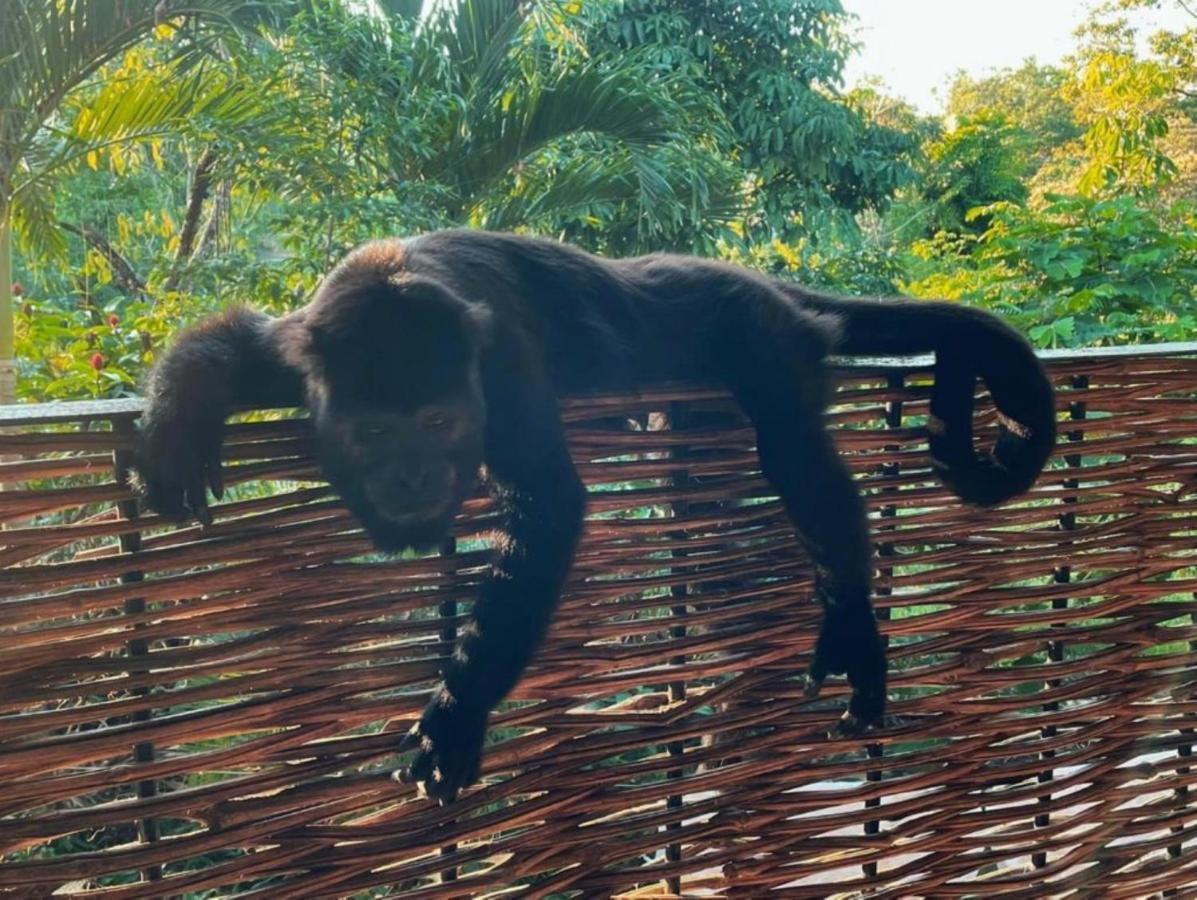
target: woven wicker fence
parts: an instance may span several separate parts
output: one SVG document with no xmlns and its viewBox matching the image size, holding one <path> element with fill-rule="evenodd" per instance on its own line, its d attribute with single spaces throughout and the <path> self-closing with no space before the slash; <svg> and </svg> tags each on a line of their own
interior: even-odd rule
<svg viewBox="0 0 1197 900">
<path fill-rule="evenodd" d="M 780 507 L 756 471 L 752 434 L 723 394 L 691 389 L 565 402 L 576 460 L 592 491 L 587 534 L 548 644 L 493 724 L 482 783 L 454 806 L 439 808 L 391 780 L 394 742 L 418 712 L 482 572 L 493 515 L 482 497 L 468 506 L 451 553 L 403 561 L 376 557 L 320 481 L 308 455 L 306 422 L 262 417 L 230 429 L 225 481 L 238 486 L 209 527 L 171 527 L 138 511 L 117 475 L 127 464 L 136 403 L 5 409 L 0 438 L 0 562 L 0 892 L 117 897 L 250 894 L 290 897 L 641 896 L 1010 896 L 1191 894 L 1197 885 L 1197 601 L 1197 346 L 1053 358 L 1050 364 L 1066 421 L 1057 458 L 1029 498 L 996 511 L 965 510 L 931 479 L 920 435 L 929 379 L 925 361 L 845 367 L 833 423 L 874 512 L 879 613 L 890 645 L 893 722 L 864 741 L 829 736 L 847 694 L 840 679 L 812 703 L 800 688 L 820 613 L 810 599 L 810 574 Z"/>
</svg>

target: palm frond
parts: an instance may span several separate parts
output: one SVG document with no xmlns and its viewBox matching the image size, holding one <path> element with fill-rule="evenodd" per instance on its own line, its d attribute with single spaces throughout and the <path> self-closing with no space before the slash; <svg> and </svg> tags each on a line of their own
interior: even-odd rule
<svg viewBox="0 0 1197 900">
<path fill-rule="evenodd" d="M 639 180 L 629 151 L 613 148 L 607 153 L 575 153 L 555 165 L 531 166 L 511 189 L 494 191 L 480 199 L 471 212 L 471 218 L 490 229 L 510 229 L 535 223 L 550 217 L 582 216 L 596 213 L 600 208 L 635 202 L 639 188 Z"/>
<path fill-rule="evenodd" d="M 10 224 L 19 249 L 29 257 L 52 261 L 63 261 L 68 251 L 66 237 L 58 224 L 51 190 L 31 187 L 14 198 L 9 207 Z"/>
<path fill-rule="evenodd" d="M 254 120 L 264 112 L 262 100 L 250 85 L 237 81 L 224 72 L 209 68 L 202 68 L 181 76 L 173 66 L 164 66 L 135 77 L 106 83 L 99 92 L 74 118 L 66 137 L 78 145 L 101 141 L 132 140 L 203 117 L 220 120 L 225 126 L 243 124 Z"/>
<path fill-rule="evenodd" d="M 498 70 L 502 69 L 512 42 L 524 19 L 520 0 L 459 0 L 459 2 L 442 3 L 426 23 L 422 33 L 426 48 L 435 56 L 442 58 L 461 93 L 473 92 L 475 84 L 492 82 Z"/>
<path fill-rule="evenodd" d="M 202 67 L 180 75 L 174 65 L 167 65 L 130 77 L 110 81 L 78 109 L 65 130 L 44 130 L 30 142 L 25 155 L 26 164 L 13 180 L 12 193 L 16 197 L 32 185 L 94 153 L 116 144 L 126 144 L 197 128 L 197 123 L 206 120 L 219 120 L 224 128 L 255 120 L 264 114 L 261 98 L 247 85 L 234 82 L 224 73 Z"/>
<path fill-rule="evenodd" d="M 203 122 L 219 122 L 222 130 L 267 117 L 260 97 L 247 85 L 233 81 L 223 72 L 201 68 L 179 75 L 174 65 L 167 65 L 134 76 L 110 81 L 72 111 L 74 115 L 63 129 L 41 129 L 28 144 L 20 165 L 11 177 L 10 200 L 13 229 L 23 249 L 34 255 L 61 261 L 66 244 L 58 227 L 50 186 L 55 176 L 98 154 L 117 145 L 127 147 L 151 139 L 203 130 Z"/>
<path fill-rule="evenodd" d="M 481 108 L 468 124 L 454 167 L 463 181 L 477 185 L 501 176 L 527 156 L 554 141 L 570 135 L 599 134 L 630 146 L 645 147 L 667 142 L 682 119 L 681 111 L 665 86 L 634 66 L 609 67 L 602 61 L 592 60 L 562 68 L 543 83 L 532 83 L 504 98 Z"/>
<path fill-rule="evenodd" d="M 193 16 L 234 24 L 251 4 L 245 0 L 48 0 L 7 0 L 4 29 L 0 31 L 0 106 L 6 111 L 18 111 L 40 123 L 51 113 L 63 96 L 111 58 L 145 36 L 157 24 L 180 16 Z"/>
<path fill-rule="evenodd" d="M 156 24 L 189 19 L 227 26 L 226 34 L 275 16 L 291 4 L 289 0 L 80 0 L 5 0 L 0 31 L 0 164 L 7 169 L 21 159 L 36 134 L 69 93 L 110 60 L 143 38 Z M 178 45 L 179 53 L 192 53 L 202 45 L 194 39 L 199 32 L 188 30 L 189 38 Z M 6 181 L 11 172 L 0 169 L 0 182 Z M 8 197 L 0 195 L 0 211 Z"/>
<path fill-rule="evenodd" d="M 733 173 L 716 154 L 706 155 L 674 142 L 644 151 L 601 139 L 544 155 L 549 159 L 533 158 L 515 179 L 507 180 L 478 200 L 471 212 L 471 219 L 488 228 L 509 229 L 528 225 L 539 226 L 564 219 L 612 222 L 618 218 L 632 223 L 632 230 L 656 244 L 699 222 L 710 224 L 732 220 L 743 212 L 745 199 Z"/>
</svg>

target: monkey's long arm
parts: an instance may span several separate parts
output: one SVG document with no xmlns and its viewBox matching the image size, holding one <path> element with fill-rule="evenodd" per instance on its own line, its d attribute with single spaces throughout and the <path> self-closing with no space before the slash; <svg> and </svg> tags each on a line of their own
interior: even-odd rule
<svg viewBox="0 0 1197 900">
<path fill-rule="evenodd" d="M 508 378 L 487 380 L 495 387 L 488 397 L 487 469 L 499 488 L 506 515 L 505 537 L 444 675 L 443 683 L 406 743 L 419 745 L 420 751 L 402 776 L 404 780 L 422 782 L 428 794 L 442 801 L 452 800 L 460 789 L 476 780 L 488 713 L 513 688 L 542 641 L 566 579 L 581 531 L 586 495 L 569 455 L 556 403 L 543 376 L 508 369 Z"/>
<path fill-rule="evenodd" d="M 209 520 L 205 490 L 208 484 L 218 497 L 222 494 L 220 450 L 226 416 L 235 408 L 245 406 L 298 406 L 304 401 L 302 377 L 283 360 L 275 331 L 278 320 L 238 307 L 184 332 L 154 369 L 146 391 L 146 403 L 136 455 L 143 490 L 150 505 L 166 516 L 182 516 L 189 511 L 202 521 Z"/>
</svg>

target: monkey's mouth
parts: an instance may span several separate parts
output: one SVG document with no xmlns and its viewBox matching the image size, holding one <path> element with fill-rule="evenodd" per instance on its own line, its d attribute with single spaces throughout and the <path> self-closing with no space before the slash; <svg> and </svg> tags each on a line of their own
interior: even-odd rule
<svg viewBox="0 0 1197 900">
<path fill-rule="evenodd" d="M 390 524 L 406 528 L 426 527 L 445 522 L 451 515 L 452 500 L 448 499 L 433 507 L 414 510 L 378 504 L 375 507 L 379 515 Z"/>
<path fill-rule="evenodd" d="M 422 508 L 417 511 L 409 509 L 388 508 L 372 505 L 371 513 L 358 516 L 378 549 L 388 552 L 401 552 L 409 549 L 422 552 L 439 549 L 450 531 L 455 517 L 456 506 L 450 501 L 431 508 Z"/>
</svg>

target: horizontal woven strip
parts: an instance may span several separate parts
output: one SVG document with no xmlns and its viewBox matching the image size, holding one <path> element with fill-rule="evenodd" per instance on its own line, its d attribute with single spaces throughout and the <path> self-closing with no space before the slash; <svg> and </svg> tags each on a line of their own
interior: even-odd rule
<svg viewBox="0 0 1197 900">
<path fill-rule="evenodd" d="M 562 403 L 577 464 L 591 491 L 587 533 L 547 644 L 492 724 L 482 783 L 451 807 L 436 807 L 390 779 L 394 744 L 422 707 L 454 630 L 463 623 L 498 523 L 484 495 L 466 504 L 452 554 L 401 559 L 378 557 L 318 476 L 305 420 L 280 412 L 243 415 L 225 442 L 227 495 L 210 526 L 176 526 L 141 515 L 116 473 L 128 463 L 136 402 L 4 409 L 0 444 L 0 892 L 129 898 L 250 892 L 289 897 L 638 896 L 854 896 L 1144 896 L 1197 883 L 1197 456 L 1197 355 L 1193 347 L 1049 358 L 1063 419 L 1059 451 L 1032 494 L 994 511 L 962 507 L 934 479 L 923 440 L 931 375 L 924 359 L 843 367 L 829 423 L 868 500 L 877 550 L 877 606 L 890 647 L 892 720 L 862 742 L 829 735 L 847 697 L 839 678 L 814 702 L 801 689 L 819 619 L 808 566 L 778 501 L 757 472 L 753 431 L 722 392 L 683 386 L 632 396 L 574 397 Z M 981 403 L 977 439 L 991 441 L 996 417 Z"/>
</svg>

